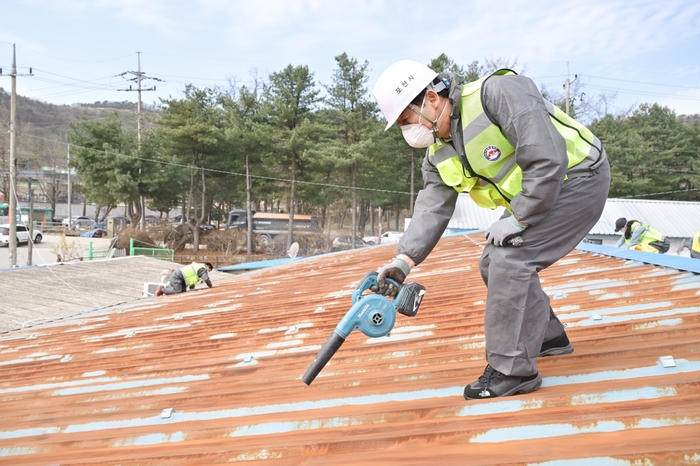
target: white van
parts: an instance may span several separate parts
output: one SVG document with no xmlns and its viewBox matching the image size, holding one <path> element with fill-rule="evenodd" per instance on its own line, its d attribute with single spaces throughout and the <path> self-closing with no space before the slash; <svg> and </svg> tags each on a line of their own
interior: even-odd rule
<svg viewBox="0 0 700 466">
<path fill-rule="evenodd" d="M 393 244 L 398 243 L 404 232 L 394 231 L 388 231 L 381 234 L 380 239 L 380 244 Z"/>
<path fill-rule="evenodd" d="M 16 224 L 16 244 L 27 243 L 29 242 L 29 232 L 27 226 L 20 224 Z M 9 245 L 10 237 L 10 224 L 2 224 L 0 227 L 0 245 Z M 39 243 L 43 239 L 42 232 L 37 229 L 32 230 L 33 238 L 33 243 Z"/>
</svg>

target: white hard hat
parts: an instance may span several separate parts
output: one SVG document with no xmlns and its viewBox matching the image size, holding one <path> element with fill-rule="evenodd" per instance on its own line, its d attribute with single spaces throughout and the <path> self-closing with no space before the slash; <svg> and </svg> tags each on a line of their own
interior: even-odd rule
<svg viewBox="0 0 700 466">
<path fill-rule="evenodd" d="M 393 64 L 382 73 L 374 86 L 373 95 L 378 104 L 381 111 L 388 123 L 385 130 L 390 128 L 415 97 L 419 95 L 434 79 L 438 74 L 423 64 L 410 60 L 403 60 Z"/>
</svg>

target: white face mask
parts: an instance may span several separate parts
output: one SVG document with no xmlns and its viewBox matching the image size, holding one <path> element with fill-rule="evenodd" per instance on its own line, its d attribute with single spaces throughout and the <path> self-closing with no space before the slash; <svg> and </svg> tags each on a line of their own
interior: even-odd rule
<svg viewBox="0 0 700 466">
<path fill-rule="evenodd" d="M 432 131 L 423 125 L 418 123 L 419 124 L 410 124 L 401 126 L 403 137 L 410 146 L 416 148 L 427 148 L 435 142 Z"/>
<path fill-rule="evenodd" d="M 431 120 L 425 116 L 422 112 L 425 102 L 425 96 L 420 110 L 418 110 L 412 105 L 409 107 L 421 117 L 431 122 L 433 129 L 432 131 L 420 123 L 401 126 L 403 137 L 410 146 L 416 148 L 425 148 L 435 143 L 437 139 L 438 127 L 438 123 L 446 107 L 446 101 L 440 114 L 435 120 Z"/>
</svg>

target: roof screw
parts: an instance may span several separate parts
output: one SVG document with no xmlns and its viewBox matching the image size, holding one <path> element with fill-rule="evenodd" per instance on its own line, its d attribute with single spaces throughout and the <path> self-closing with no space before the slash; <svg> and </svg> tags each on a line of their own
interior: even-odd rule
<svg viewBox="0 0 700 466">
<path fill-rule="evenodd" d="M 323 306 L 318 306 L 314 312 L 316 313 L 320 313 L 325 311 L 324 310 Z"/>
<path fill-rule="evenodd" d="M 161 413 L 161 417 L 162 419 L 166 419 L 171 418 L 172 415 L 174 411 L 174 408 L 165 408 L 167 409 L 163 409 Z"/>
<path fill-rule="evenodd" d="M 287 334 L 293 334 L 298 332 L 296 331 L 298 331 L 296 326 L 292 326 L 284 333 Z"/>
<path fill-rule="evenodd" d="M 244 359 L 244 364 L 251 364 L 253 362 L 254 358 L 252 355 L 246 355 Z"/>
<path fill-rule="evenodd" d="M 71 360 L 72 358 L 72 354 L 66 354 L 61 360 L 61 362 L 67 362 Z"/>
<path fill-rule="evenodd" d="M 593 315 L 592 318 L 592 320 L 596 321 L 600 321 L 602 320 L 602 316 L 600 315 Z"/>
<path fill-rule="evenodd" d="M 135 332 L 130 332 L 126 334 L 125 337 L 126 338 L 133 337 L 135 334 Z"/>
</svg>

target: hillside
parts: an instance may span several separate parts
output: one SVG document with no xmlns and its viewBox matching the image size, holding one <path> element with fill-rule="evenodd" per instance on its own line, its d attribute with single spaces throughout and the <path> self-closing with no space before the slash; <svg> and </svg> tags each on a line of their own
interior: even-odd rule
<svg viewBox="0 0 700 466">
<path fill-rule="evenodd" d="M 696 122 L 700 122 L 700 114 L 696 114 L 692 115 L 680 115 L 679 118 L 682 118 L 684 122 L 690 125 L 691 125 Z"/>
<path fill-rule="evenodd" d="M 124 123 L 126 128 L 136 131 L 137 127 L 136 116 L 136 103 L 126 101 L 122 102 L 97 102 L 90 104 L 56 105 L 18 95 L 17 104 L 17 143 L 15 156 L 18 171 L 47 169 L 55 173 L 65 173 L 68 163 L 66 140 L 66 135 L 70 130 L 71 123 L 81 119 L 94 120 L 102 119 L 115 112 Z M 8 131 L 4 130 L 0 132 L 0 192 L 9 192 L 9 177 L 10 137 Z M 10 119 L 10 92 L 0 87 L 0 121 L 5 129 Z M 40 189 L 47 199 L 56 197 L 60 188 L 58 183 L 54 181 L 48 185 L 40 182 Z M 144 128 L 148 128 L 158 116 L 158 110 L 151 108 L 142 108 Z"/>
<path fill-rule="evenodd" d="M 65 134 L 69 131 L 71 122 L 84 118 L 90 120 L 100 119 L 116 111 L 127 126 L 136 129 L 136 103 L 127 101 L 119 102 L 113 102 L 103 101 L 90 104 L 56 105 L 29 98 L 18 96 L 17 107 L 17 119 L 19 127 L 22 133 L 55 139 L 64 140 Z M 10 102 L 10 92 L 0 87 L 0 118 L 4 121 L 9 120 Z M 157 111 L 143 107 L 144 120 L 152 119 Z"/>
</svg>

